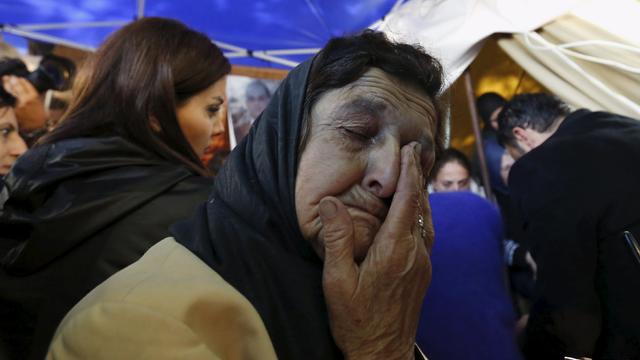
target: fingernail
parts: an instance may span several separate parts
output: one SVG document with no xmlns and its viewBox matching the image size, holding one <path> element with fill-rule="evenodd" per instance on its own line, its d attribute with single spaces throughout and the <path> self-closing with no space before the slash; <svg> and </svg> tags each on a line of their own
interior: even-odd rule
<svg viewBox="0 0 640 360">
<path fill-rule="evenodd" d="M 328 219 L 334 218 L 337 212 L 337 208 L 336 206 L 332 201 L 328 200 L 322 200 L 319 206 L 319 212 L 322 219 Z"/>
<path fill-rule="evenodd" d="M 414 150 L 417 155 L 420 156 L 422 151 L 422 146 L 419 142 L 415 142 L 414 145 Z"/>
</svg>

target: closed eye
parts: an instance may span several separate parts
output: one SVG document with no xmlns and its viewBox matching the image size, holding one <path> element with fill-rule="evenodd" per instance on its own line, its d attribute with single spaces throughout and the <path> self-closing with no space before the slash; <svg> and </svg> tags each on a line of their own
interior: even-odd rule
<svg viewBox="0 0 640 360">
<path fill-rule="evenodd" d="M 346 127 L 341 127 L 340 129 L 352 138 L 359 141 L 366 142 L 370 140 L 371 140 L 372 136 L 362 131 Z"/>
</svg>

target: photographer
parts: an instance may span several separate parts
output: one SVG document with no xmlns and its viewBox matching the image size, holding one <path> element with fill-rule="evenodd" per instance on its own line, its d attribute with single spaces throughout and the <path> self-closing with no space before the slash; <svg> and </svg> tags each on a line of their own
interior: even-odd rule
<svg viewBox="0 0 640 360">
<path fill-rule="evenodd" d="M 45 126 L 47 116 L 44 105 L 43 96 L 37 92 L 35 88 L 26 78 L 13 75 L 4 75 L 2 78 L 2 84 L 5 91 L 15 98 L 15 114 L 18 119 L 23 130 L 27 132 L 36 130 Z"/>
<path fill-rule="evenodd" d="M 13 106 L 18 121 L 23 132 L 33 140 L 46 131 L 45 127 L 48 117 L 44 102 L 44 94 L 49 90 L 65 90 L 69 88 L 75 71 L 75 65 L 68 59 L 52 55 L 45 55 L 36 70 L 29 72 L 23 61 L 16 58 L 7 58 L 0 60 L 0 76 L 2 76 L 2 86 L 0 90 L 0 96 Z"/>
</svg>

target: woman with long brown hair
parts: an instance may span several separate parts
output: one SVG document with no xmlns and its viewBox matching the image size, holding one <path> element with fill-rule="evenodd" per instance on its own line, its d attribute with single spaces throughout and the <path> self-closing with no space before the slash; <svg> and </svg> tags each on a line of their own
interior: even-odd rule
<svg viewBox="0 0 640 360">
<path fill-rule="evenodd" d="M 5 192 L 0 198 L 0 319 L 0 350 L 22 359 L 43 358 L 54 330 L 66 312 L 89 291 L 112 274 L 136 260 L 151 246 L 168 235 L 169 224 L 191 214 L 197 204 L 205 200 L 213 182 L 199 159 L 212 136 L 223 131 L 226 75 L 230 72 L 229 62 L 207 36 L 192 30 L 177 21 L 157 18 L 147 18 L 129 24 L 112 35 L 87 62 L 76 82 L 75 97 L 61 124 L 18 161 L 5 179 Z"/>
</svg>

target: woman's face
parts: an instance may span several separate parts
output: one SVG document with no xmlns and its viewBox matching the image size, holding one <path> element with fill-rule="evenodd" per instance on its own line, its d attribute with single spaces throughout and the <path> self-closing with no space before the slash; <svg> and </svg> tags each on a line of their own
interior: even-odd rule
<svg viewBox="0 0 640 360">
<path fill-rule="evenodd" d="M 0 108 L 0 176 L 6 175 L 19 156 L 23 154 L 28 149 L 24 141 L 20 136 L 18 132 L 18 125 L 13 108 L 9 107 Z"/>
<path fill-rule="evenodd" d="M 206 149 L 212 136 L 218 135 L 224 132 L 224 122 L 225 120 L 223 108 L 225 102 L 226 86 L 226 75 L 206 89 L 188 99 L 181 105 L 177 107 L 177 117 L 179 125 L 184 135 L 195 152 L 198 156 L 202 156 Z"/>
<path fill-rule="evenodd" d="M 309 138 L 300 158 L 295 187 L 295 205 L 301 232 L 320 256 L 324 256 L 324 246 L 319 236 L 322 226 L 318 211 L 320 201 L 327 196 L 336 197 L 345 204 L 353 220 L 355 240 L 354 249 L 355 259 L 360 262 L 365 256 L 374 238 L 385 219 L 395 190 L 400 172 L 400 148 L 414 140 L 422 144 L 422 163 L 424 174 L 428 174 L 434 159 L 434 137 L 436 117 L 435 107 L 427 95 L 415 88 L 402 83 L 379 69 L 372 68 L 356 81 L 342 88 L 329 91 L 322 95 L 312 109 Z"/>
<path fill-rule="evenodd" d="M 456 161 L 451 161 L 442 166 L 432 183 L 435 192 L 461 191 L 466 191 L 470 189 L 470 175 L 466 168 Z"/>
</svg>

